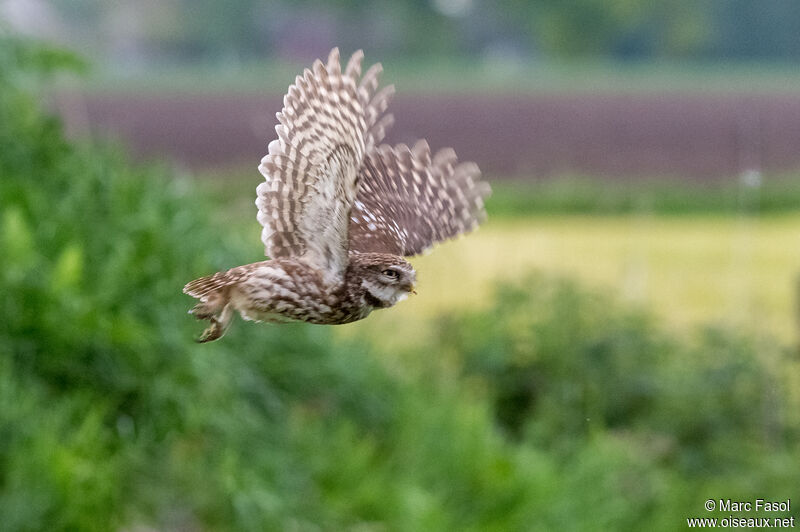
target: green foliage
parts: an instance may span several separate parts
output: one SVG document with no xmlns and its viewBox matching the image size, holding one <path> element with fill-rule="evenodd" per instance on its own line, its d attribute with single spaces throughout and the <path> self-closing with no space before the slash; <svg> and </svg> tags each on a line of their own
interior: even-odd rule
<svg viewBox="0 0 800 532">
<path fill-rule="evenodd" d="M 87 71 L 87 64 L 77 56 L 60 48 L 43 43 L 35 43 L 6 32 L 0 24 L 0 85 L 16 86 L 32 78 L 36 82 L 60 72 L 69 71 L 81 73 Z M 14 93 L 11 91 L 2 93 L 4 97 L 11 97 Z"/>
<path fill-rule="evenodd" d="M 687 52 L 697 52 L 706 40 L 713 38 L 708 33 L 703 22 L 707 16 L 707 8 L 700 3 L 683 0 L 645 2 L 638 0 L 618 0 L 609 2 L 601 0 L 573 0 L 569 2 L 560 2 L 556 0 L 540 0 L 536 2 L 526 2 L 518 0 L 504 0 L 501 4 L 510 23 L 525 30 L 526 34 L 545 52 L 566 57 L 582 57 L 604 55 L 643 57 L 665 55 L 680 56 Z"/>
<path fill-rule="evenodd" d="M 195 187 L 151 169 L 138 169 L 105 148 L 75 146 L 64 139 L 59 127 L 10 76 L 0 87 L 0 425 L 0 512 L 5 530 L 113 530 L 152 526 L 162 529 L 235 530 L 385 530 L 672 529 L 710 496 L 785 498 L 797 484 L 798 405 L 786 389 L 796 365 L 776 345 L 713 329 L 694 341 L 671 338 L 644 313 L 564 283 L 536 279 L 500 290 L 491 309 L 441 319 L 433 340 L 420 351 L 402 355 L 420 361 L 420 374 L 397 376 L 381 363 L 381 344 L 362 339 L 334 340 L 328 328 L 301 325 L 255 326 L 239 322 L 223 341 L 201 347 L 189 339 L 200 329 L 184 312 L 192 304 L 179 290 L 188 279 L 254 258 L 226 241 L 226 228 L 214 226 L 209 206 L 190 191 Z"/>
<path fill-rule="evenodd" d="M 157 522 L 181 525 L 195 520 L 222 528 L 254 528 L 281 523 L 290 515 L 314 515 L 313 485 L 292 446 L 292 409 L 307 408 L 323 413 L 350 412 L 364 431 L 383 422 L 393 386 L 356 348 L 331 358 L 328 331 L 321 328 L 243 329 L 228 342 L 201 348 L 190 340 L 198 327 L 185 313 L 191 302 L 179 290 L 190 278 L 245 261 L 243 254 L 225 246 L 221 231 L 214 229 L 205 203 L 187 194 L 189 184 L 147 169 L 135 169 L 106 149 L 75 147 L 65 140 L 57 122 L 41 113 L 33 98 L 11 77 L 0 88 L 0 236 L 0 316 L 0 515 L 11 530 L 109 530 L 126 523 Z M 276 505 L 263 513 L 271 491 Z M 363 395 L 376 387 L 384 394 Z"/>
<path fill-rule="evenodd" d="M 691 514 L 697 503 L 723 487 L 746 500 L 764 492 L 776 497 L 788 495 L 799 479 L 795 468 L 780 469 L 799 459 L 795 443 L 800 431 L 791 389 L 796 386 L 797 355 L 770 342 L 711 327 L 700 331 L 695 338 L 678 339 L 667 334 L 641 309 L 621 307 L 607 296 L 586 293 L 571 282 L 533 277 L 520 284 L 501 286 L 491 310 L 439 320 L 438 349 L 454 354 L 460 362 L 462 378 L 485 390 L 498 426 L 521 446 L 547 450 L 556 463 L 566 491 L 560 493 L 563 515 L 576 516 L 580 528 L 592 528 L 592 518 L 619 517 L 599 528 L 628 529 L 651 528 L 654 517 L 670 530 L 676 526 L 671 517 Z M 584 522 L 580 514 L 591 508 Z"/>
<path fill-rule="evenodd" d="M 89 34 L 78 41 L 103 53 L 113 39 L 113 20 L 136 19 L 140 24 L 126 42 L 138 48 L 138 57 L 152 63 L 167 59 L 212 61 L 229 65 L 239 59 L 272 55 L 337 44 L 350 50 L 362 46 L 386 54 L 420 57 L 510 47 L 525 55 L 634 59 L 684 58 L 796 60 L 800 52 L 796 31 L 800 17 L 795 0 L 771 0 L 765 3 L 748 0 L 535 0 L 500 0 L 496 2 L 389 0 L 324 2 L 320 0 L 272 0 L 268 3 L 251 0 L 237 0 L 226 3 L 226 10 L 209 0 L 167 0 L 159 3 L 158 10 L 146 5 L 118 6 L 99 0 L 74 0 L 48 3 L 72 33 Z"/>
</svg>

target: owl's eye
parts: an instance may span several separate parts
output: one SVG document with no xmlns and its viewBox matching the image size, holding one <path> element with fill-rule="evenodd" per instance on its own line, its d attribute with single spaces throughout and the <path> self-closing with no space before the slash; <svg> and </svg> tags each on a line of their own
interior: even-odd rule
<svg viewBox="0 0 800 532">
<path fill-rule="evenodd" d="M 399 277 L 399 273 L 395 270 L 391 269 L 386 269 L 381 272 L 381 273 L 387 277 L 391 279 L 395 279 Z"/>
</svg>

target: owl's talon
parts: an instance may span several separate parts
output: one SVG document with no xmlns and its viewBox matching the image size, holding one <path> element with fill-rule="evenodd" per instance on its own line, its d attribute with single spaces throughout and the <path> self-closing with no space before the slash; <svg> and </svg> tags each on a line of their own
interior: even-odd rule
<svg viewBox="0 0 800 532">
<path fill-rule="evenodd" d="M 195 340 L 199 343 L 203 343 L 215 340 L 221 337 L 223 332 L 222 328 L 216 318 L 210 318 L 211 323 L 210 326 L 205 329 L 199 338 Z"/>
<path fill-rule="evenodd" d="M 202 306 L 202 304 L 198 304 L 191 312 L 199 319 L 204 320 L 208 320 L 210 324 L 195 341 L 198 343 L 204 343 L 216 340 L 220 338 L 224 335 L 232 320 L 234 310 L 231 305 L 225 305 L 218 314 L 212 313 Z"/>
</svg>

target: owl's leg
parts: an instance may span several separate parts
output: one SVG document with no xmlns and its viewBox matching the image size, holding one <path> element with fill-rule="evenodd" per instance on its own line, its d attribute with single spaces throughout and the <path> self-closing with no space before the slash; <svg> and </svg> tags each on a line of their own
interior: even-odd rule
<svg viewBox="0 0 800 532">
<path fill-rule="evenodd" d="M 214 317 L 223 310 L 224 304 L 217 298 L 215 299 L 211 299 L 207 301 L 196 304 L 189 312 L 189 314 L 193 315 L 199 320 L 209 320 Z"/>
</svg>

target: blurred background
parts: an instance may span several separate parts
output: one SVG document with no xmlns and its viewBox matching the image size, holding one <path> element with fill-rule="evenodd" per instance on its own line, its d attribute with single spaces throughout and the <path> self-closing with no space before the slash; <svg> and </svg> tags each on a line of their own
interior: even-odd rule
<svg viewBox="0 0 800 532">
<path fill-rule="evenodd" d="M 6 530 L 587 530 L 676 529 L 693 517 L 729 517 L 702 507 L 708 499 L 785 500 L 797 495 L 800 422 L 800 4 L 793 0 L 570 0 L 426 0 L 377 2 L 0 0 L 0 513 Z M 258 163 L 271 139 L 284 92 L 296 75 L 335 45 L 347 56 L 358 49 L 385 68 L 381 83 L 396 85 L 390 144 L 427 138 L 433 149 L 452 146 L 463 160 L 476 161 L 493 188 L 488 221 L 478 232 L 412 260 L 419 273 L 419 296 L 347 327 L 265 326 L 237 321 L 223 340 L 207 346 L 191 342 L 202 327 L 185 314 L 192 302 L 180 288 L 195 277 L 263 258 L 254 202 Z"/>
</svg>

